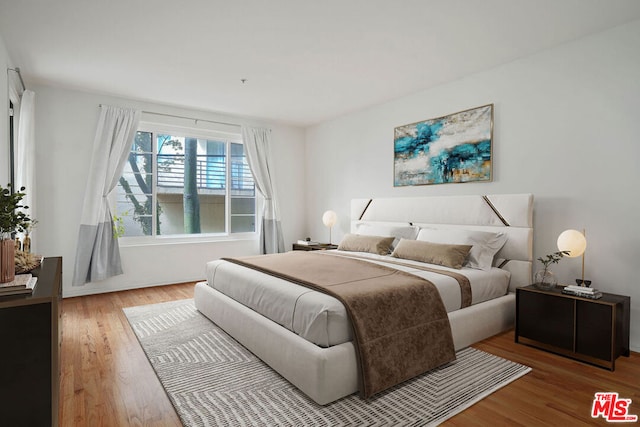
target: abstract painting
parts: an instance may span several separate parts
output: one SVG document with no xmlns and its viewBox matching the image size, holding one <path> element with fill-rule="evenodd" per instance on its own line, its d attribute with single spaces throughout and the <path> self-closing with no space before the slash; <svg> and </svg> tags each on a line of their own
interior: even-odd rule
<svg viewBox="0 0 640 427">
<path fill-rule="evenodd" d="M 394 133 L 394 186 L 404 186 L 481 181 L 492 181 L 492 148 L 493 104 L 487 105 L 395 128 Z"/>
</svg>

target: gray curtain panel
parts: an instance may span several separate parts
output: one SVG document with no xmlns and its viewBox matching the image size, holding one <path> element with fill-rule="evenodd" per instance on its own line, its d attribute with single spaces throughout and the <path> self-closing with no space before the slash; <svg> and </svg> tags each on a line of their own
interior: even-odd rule
<svg viewBox="0 0 640 427">
<path fill-rule="evenodd" d="M 139 110 L 121 108 L 101 105 L 100 115 L 94 141 L 90 172 L 86 187 L 72 284 L 77 287 L 90 282 L 102 280 L 122 273 L 122 269 L 117 239 L 113 233 L 113 222 L 108 201 L 108 195 L 117 185 L 130 151 L 138 126 L 141 114 Z"/>
</svg>

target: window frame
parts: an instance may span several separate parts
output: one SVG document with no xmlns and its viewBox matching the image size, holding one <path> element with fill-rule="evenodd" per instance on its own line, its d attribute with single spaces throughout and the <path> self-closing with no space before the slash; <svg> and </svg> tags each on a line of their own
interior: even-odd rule
<svg viewBox="0 0 640 427">
<path fill-rule="evenodd" d="M 187 126 L 141 121 L 136 132 L 149 132 L 153 134 L 152 151 L 151 155 L 152 163 L 152 193 L 155 201 L 152 206 L 152 231 L 156 233 L 157 185 L 158 176 L 157 151 L 157 134 L 164 134 L 202 139 L 225 141 L 226 182 L 225 189 L 225 232 L 216 233 L 180 234 L 139 236 L 123 236 L 118 238 L 121 247 L 187 243 L 198 243 L 245 240 L 257 240 L 259 233 L 259 213 L 262 209 L 263 202 L 262 197 L 256 188 L 254 193 L 255 207 L 255 226 L 253 232 L 231 232 L 231 169 L 230 156 L 232 143 L 243 144 L 242 135 L 238 133 L 202 128 L 196 128 Z M 111 193 L 109 197 L 111 211 L 116 213 L 118 184 Z"/>
<path fill-rule="evenodd" d="M 8 114 L 9 134 L 9 178 L 10 190 L 11 194 L 14 194 L 16 190 L 15 187 L 16 176 L 15 169 L 15 136 L 16 138 L 15 129 L 15 106 L 11 100 L 9 100 Z"/>
</svg>

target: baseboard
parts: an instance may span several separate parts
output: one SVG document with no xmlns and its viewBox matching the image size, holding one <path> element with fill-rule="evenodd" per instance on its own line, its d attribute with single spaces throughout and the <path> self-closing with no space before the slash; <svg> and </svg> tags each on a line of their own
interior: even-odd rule
<svg viewBox="0 0 640 427">
<path fill-rule="evenodd" d="M 63 298 L 69 298 L 101 294 L 115 292 L 138 289 L 161 286 L 165 286 L 186 283 L 194 283 L 205 280 L 202 278 L 195 278 L 192 280 L 188 280 L 180 282 L 159 282 L 136 284 L 125 285 L 114 287 L 112 286 L 100 288 L 99 285 L 89 285 L 72 287 L 65 289 L 63 286 Z"/>
</svg>

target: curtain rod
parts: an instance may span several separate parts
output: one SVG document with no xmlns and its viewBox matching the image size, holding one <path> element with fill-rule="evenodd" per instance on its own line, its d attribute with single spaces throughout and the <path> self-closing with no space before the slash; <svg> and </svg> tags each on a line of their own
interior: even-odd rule
<svg viewBox="0 0 640 427">
<path fill-rule="evenodd" d="M 19 67 L 14 67 L 16 68 L 7 68 L 7 71 L 14 71 L 18 76 L 23 89 L 24 90 L 26 90 L 26 86 L 25 84 Z"/>
<path fill-rule="evenodd" d="M 218 124 L 227 125 L 237 127 L 241 127 L 241 125 L 233 123 L 224 122 L 211 120 L 194 118 L 190 117 L 162 113 L 146 111 L 143 110 L 142 113 L 176 118 L 191 120 L 193 120 L 197 123 L 199 121 Z"/>
<path fill-rule="evenodd" d="M 154 112 L 149 111 L 141 110 L 142 113 L 147 114 L 163 116 L 168 117 L 184 119 L 189 120 L 193 120 L 197 125 L 197 122 L 205 122 L 225 125 L 237 127 L 241 127 L 241 125 L 233 123 L 224 122 L 205 119 L 201 119 L 190 117 L 170 114 Z M 100 108 L 104 104 L 99 104 Z"/>
</svg>

